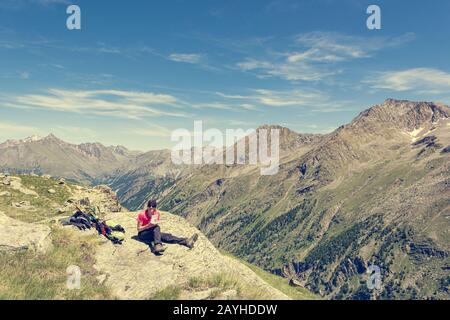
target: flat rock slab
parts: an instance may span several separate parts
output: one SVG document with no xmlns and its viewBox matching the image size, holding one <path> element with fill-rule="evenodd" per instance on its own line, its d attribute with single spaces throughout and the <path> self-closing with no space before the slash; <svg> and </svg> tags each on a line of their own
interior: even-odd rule
<svg viewBox="0 0 450 320">
<path fill-rule="evenodd" d="M 165 244 L 166 250 L 162 256 L 156 256 L 150 252 L 148 245 L 134 239 L 136 235 L 136 219 L 137 213 L 118 213 L 112 214 L 107 217 L 122 225 L 126 230 L 126 238 L 122 245 L 115 246 L 109 242 L 102 243 L 97 251 L 95 268 L 102 273 L 107 275 L 106 283 L 112 290 L 114 295 L 121 299 L 148 299 L 155 293 L 171 285 L 178 286 L 187 283 L 189 279 L 196 277 L 206 277 L 221 273 L 228 273 L 238 276 L 252 286 L 270 293 L 273 299 L 288 299 L 288 297 L 266 283 L 249 268 L 233 259 L 222 255 L 210 242 L 204 235 L 182 218 L 162 211 L 160 226 L 162 232 L 167 232 L 182 237 L 190 237 L 195 233 L 199 233 L 199 238 L 192 250 L 183 246 L 172 244 Z"/>
<path fill-rule="evenodd" d="M 7 216 L 2 212 L 0 212 L 0 250 L 5 251 L 35 250 L 39 252 L 46 252 L 51 246 L 51 242 L 50 235 L 51 231 L 49 227 L 44 225 L 27 223 L 16 220 Z"/>
<path fill-rule="evenodd" d="M 18 191 L 26 195 L 28 195 L 38 197 L 38 193 L 36 191 L 29 189 L 25 187 L 21 184 L 21 180 L 17 179 L 12 179 L 10 185 L 11 189 L 17 190 Z"/>
</svg>

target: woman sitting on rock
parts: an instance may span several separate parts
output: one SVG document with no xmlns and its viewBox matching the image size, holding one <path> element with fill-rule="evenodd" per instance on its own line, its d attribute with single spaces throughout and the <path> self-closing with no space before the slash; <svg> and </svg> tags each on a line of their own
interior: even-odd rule
<svg viewBox="0 0 450 320">
<path fill-rule="evenodd" d="M 181 238 L 168 233 L 161 232 L 159 225 L 155 224 L 155 223 L 160 221 L 160 212 L 156 209 L 157 205 L 156 200 L 150 200 L 147 205 L 147 209 L 139 214 L 137 220 L 137 224 L 138 236 L 141 241 L 149 244 L 153 243 L 152 250 L 155 254 L 160 254 L 165 250 L 161 243 L 178 244 L 183 245 L 191 249 L 193 248 L 194 244 L 198 240 L 198 235 L 196 234 L 189 238 Z"/>
</svg>

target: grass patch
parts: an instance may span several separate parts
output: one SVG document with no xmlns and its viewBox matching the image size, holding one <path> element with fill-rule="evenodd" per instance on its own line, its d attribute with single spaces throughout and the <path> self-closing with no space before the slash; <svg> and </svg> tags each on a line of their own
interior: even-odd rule
<svg viewBox="0 0 450 320">
<path fill-rule="evenodd" d="M 159 291 L 153 295 L 150 299 L 151 300 L 178 300 L 180 297 L 182 291 L 182 287 L 173 285 L 165 288 Z"/>
<path fill-rule="evenodd" d="M 212 276 L 203 278 L 197 277 L 190 278 L 184 285 L 176 286 L 169 286 L 159 291 L 149 298 L 152 300 L 165 300 L 190 299 L 190 297 L 195 295 L 196 292 L 206 292 L 206 296 L 202 296 L 202 299 L 210 300 L 217 299 L 224 299 L 259 300 L 270 299 L 270 297 L 264 292 L 245 284 L 233 275 L 226 273 L 220 273 Z M 233 290 L 235 294 L 231 296 L 224 296 L 224 293 Z"/>
<path fill-rule="evenodd" d="M 61 205 L 68 199 L 70 198 L 71 194 L 67 188 L 67 186 L 71 187 L 67 183 L 63 186 L 58 185 L 58 181 L 54 179 L 46 179 L 41 177 L 37 177 L 29 175 L 22 175 L 20 176 L 22 184 L 27 188 L 34 187 L 34 191 L 36 191 L 40 196 L 44 196 L 51 201 Z M 51 194 L 47 191 L 50 189 L 54 189 L 56 193 Z"/>
<path fill-rule="evenodd" d="M 24 187 L 35 191 L 39 196 L 28 195 L 13 189 L 11 187 L 0 184 L 0 192 L 6 191 L 10 193 L 10 196 L 4 196 L 0 197 L 0 210 L 10 217 L 25 222 L 40 222 L 58 215 L 57 211 L 67 200 L 71 198 L 71 193 L 70 189 L 71 185 L 60 186 L 56 180 L 52 179 L 48 179 L 26 175 L 20 175 L 21 183 Z M 12 203 L 21 203 L 23 201 L 28 201 L 33 208 L 33 210 L 12 207 Z M 50 189 L 54 189 L 56 193 L 52 194 L 47 191 Z"/>
<path fill-rule="evenodd" d="M 87 236 L 81 239 L 70 229 L 54 226 L 52 230 L 52 240 L 53 248 L 44 254 L 29 251 L 25 252 L 13 253 L 0 252 L 0 299 L 15 300 L 19 299 L 24 300 L 84 299 L 109 299 L 113 298 L 108 288 L 98 284 L 96 277 L 97 273 L 93 267 L 95 249 L 98 239 L 95 235 Z M 80 290 L 68 290 L 66 286 L 67 277 L 66 270 L 70 265 L 79 266 L 82 272 Z"/>
<path fill-rule="evenodd" d="M 293 287 L 289 285 L 287 279 L 281 277 L 274 274 L 268 272 L 244 260 L 236 258 L 236 257 L 226 252 L 221 253 L 241 262 L 248 267 L 254 272 L 263 280 L 276 289 L 277 289 L 288 296 L 292 299 L 297 300 L 317 300 L 321 299 L 321 297 L 310 292 L 308 289 L 300 287 Z"/>
</svg>

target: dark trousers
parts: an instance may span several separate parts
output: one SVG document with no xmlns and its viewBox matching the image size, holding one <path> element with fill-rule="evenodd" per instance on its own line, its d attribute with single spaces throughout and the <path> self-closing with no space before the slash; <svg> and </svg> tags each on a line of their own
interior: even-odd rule
<svg viewBox="0 0 450 320">
<path fill-rule="evenodd" d="M 164 233 L 160 231 L 160 228 L 157 224 L 156 226 L 150 229 L 145 230 L 139 233 L 138 236 L 140 240 L 149 244 L 153 242 L 156 244 L 161 244 L 162 242 L 172 244 L 178 244 L 185 245 L 187 239 L 174 236 L 174 235 L 168 233 Z"/>
</svg>

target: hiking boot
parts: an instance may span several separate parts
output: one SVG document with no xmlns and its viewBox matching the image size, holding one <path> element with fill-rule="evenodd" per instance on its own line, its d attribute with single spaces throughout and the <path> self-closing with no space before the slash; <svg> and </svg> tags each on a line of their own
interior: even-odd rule
<svg viewBox="0 0 450 320">
<path fill-rule="evenodd" d="M 186 245 L 185 243 L 186 247 L 187 247 L 191 249 L 193 248 L 195 243 L 198 239 L 198 234 L 194 234 L 194 235 L 186 240 Z"/>
<path fill-rule="evenodd" d="M 165 248 L 161 245 L 163 244 L 156 244 L 154 247 L 154 252 L 156 253 L 160 253 L 165 251 Z"/>
</svg>

